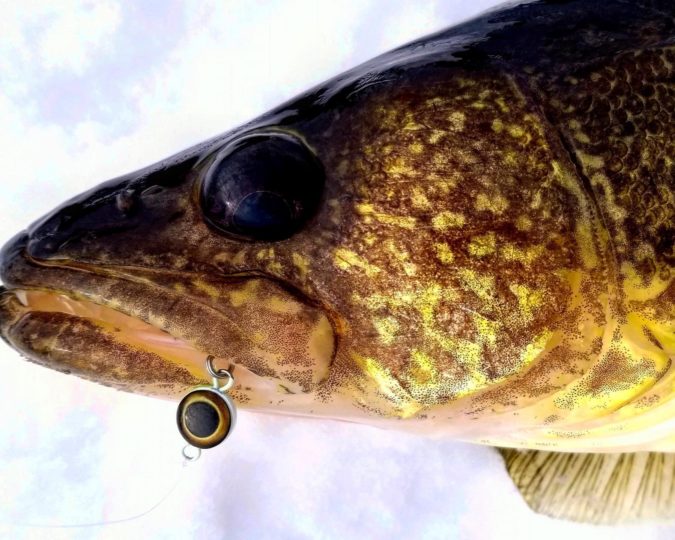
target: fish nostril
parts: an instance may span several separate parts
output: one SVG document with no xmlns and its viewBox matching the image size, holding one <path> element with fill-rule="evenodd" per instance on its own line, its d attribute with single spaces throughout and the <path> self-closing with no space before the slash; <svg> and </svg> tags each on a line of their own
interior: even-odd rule
<svg viewBox="0 0 675 540">
<path fill-rule="evenodd" d="M 124 218 L 130 216 L 140 207 L 140 203 L 136 189 L 123 189 L 115 197 L 115 206 Z"/>
</svg>

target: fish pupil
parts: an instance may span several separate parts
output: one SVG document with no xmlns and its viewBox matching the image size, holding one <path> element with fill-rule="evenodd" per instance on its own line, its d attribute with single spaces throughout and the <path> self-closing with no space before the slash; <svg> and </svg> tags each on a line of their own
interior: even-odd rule
<svg viewBox="0 0 675 540">
<path fill-rule="evenodd" d="M 204 438 L 213 434 L 217 429 L 219 425 L 219 416 L 217 410 L 210 404 L 202 402 L 197 402 L 189 405 L 185 412 L 185 424 L 189 432 L 195 436 L 200 438 Z"/>
<path fill-rule="evenodd" d="M 275 193 L 267 192 L 255 192 L 246 196 L 239 204 L 234 212 L 233 221 L 239 231 L 256 235 L 257 232 L 263 232 L 276 229 L 280 227 L 284 227 L 293 220 L 291 209 L 284 199 Z"/>
</svg>

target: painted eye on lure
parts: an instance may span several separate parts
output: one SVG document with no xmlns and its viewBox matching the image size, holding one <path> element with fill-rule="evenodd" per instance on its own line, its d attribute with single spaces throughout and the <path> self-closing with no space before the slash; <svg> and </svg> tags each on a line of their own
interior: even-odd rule
<svg viewBox="0 0 675 540">
<path fill-rule="evenodd" d="M 190 391 L 180 402 L 177 409 L 177 423 L 180 434 L 188 444 L 197 449 L 208 449 L 216 446 L 225 440 L 233 430 L 236 420 L 236 407 L 227 392 L 234 384 L 234 380 L 229 370 L 216 370 L 213 365 L 213 357 L 209 356 L 206 360 L 207 371 L 213 376 L 212 386 L 199 386 Z M 199 457 L 199 450 L 196 454 L 188 453 L 184 450 L 183 455 L 189 460 L 193 460 Z M 219 379 L 227 380 L 223 385 L 219 386 Z"/>
<path fill-rule="evenodd" d="M 255 241 L 274 241 L 288 238 L 301 229 L 318 208 L 324 185 L 324 173 L 322 165 L 312 151 L 299 139 L 289 134 L 275 133 L 265 133 L 246 136 L 231 143 L 222 150 L 208 170 L 201 186 L 200 202 L 206 221 L 220 231 L 240 239 Z"/>
<path fill-rule="evenodd" d="M 234 410 L 228 397 L 223 395 L 218 389 L 205 387 L 194 390 L 184 397 L 178 406 L 177 419 L 180 433 L 189 444 L 201 449 L 211 448 L 221 443 L 232 431 L 234 420 Z"/>
</svg>

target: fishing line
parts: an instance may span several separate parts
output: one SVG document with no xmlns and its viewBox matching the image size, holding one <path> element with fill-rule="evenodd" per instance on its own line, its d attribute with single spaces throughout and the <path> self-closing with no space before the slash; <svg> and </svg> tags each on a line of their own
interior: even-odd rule
<svg viewBox="0 0 675 540">
<path fill-rule="evenodd" d="M 171 496 L 183 479 L 186 468 L 199 458 L 199 453 L 191 454 L 185 449 L 182 454 L 183 458 L 177 477 L 171 486 L 167 491 L 159 500 L 142 512 L 125 517 L 116 519 L 72 524 L 55 524 L 19 522 L 0 522 L 4 526 L 24 528 L 61 529 L 100 527 L 135 521 L 149 514 L 157 509 Z"/>
<path fill-rule="evenodd" d="M 200 458 L 202 449 L 207 449 L 218 445 L 226 439 L 231 433 L 236 421 L 236 407 L 227 392 L 234 386 L 233 365 L 228 369 L 217 369 L 214 364 L 215 358 L 210 355 L 205 359 L 206 371 L 212 376 L 212 384 L 196 386 L 180 401 L 177 412 L 177 423 L 179 432 L 187 443 L 182 452 L 182 462 L 176 479 L 164 495 L 146 510 L 123 518 L 70 524 L 46 524 L 22 522 L 3 523 L 13 527 L 56 529 L 84 528 L 106 526 L 134 521 L 147 515 L 159 508 L 171 495 L 181 482 L 186 467 Z"/>
</svg>

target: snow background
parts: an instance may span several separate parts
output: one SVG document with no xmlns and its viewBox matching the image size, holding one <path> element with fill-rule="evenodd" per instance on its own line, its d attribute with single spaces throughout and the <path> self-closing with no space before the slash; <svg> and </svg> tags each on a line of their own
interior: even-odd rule
<svg viewBox="0 0 675 540">
<path fill-rule="evenodd" d="M 182 468 L 174 403 L 121 393 L 25 363 L 3 343 L 0 351 L 0 537 L 21 539 L 214 538 L 491 538 L 603 540 L 674 538 L 675 525 L 602 528 L 556 521 L 531 513 L 513 487 L 496 452 L 492 449 L 344 423 L 276 417 L 240 412 L 237 430 L 225 445 L 205 453 L 199 461 Z M 0 238 L 2 242 L 62 201 L 106 179 L 134 170 L 246 121 L 310 87 L 381 52 L 457 22 L 499 3 L 495 0 L 387 1 L 383 0 L 319 2 L 303 1 L 230 2 L 172 1 L 117 2 L 0 0 L 0 166 L 3 195 L 0 201 Z M 162 501 L 152 512 L 131 521 L 103 526 L 36 528 L 25 524 L 71 525 L 126 518 L 143 512 Z"/>
</svg>

